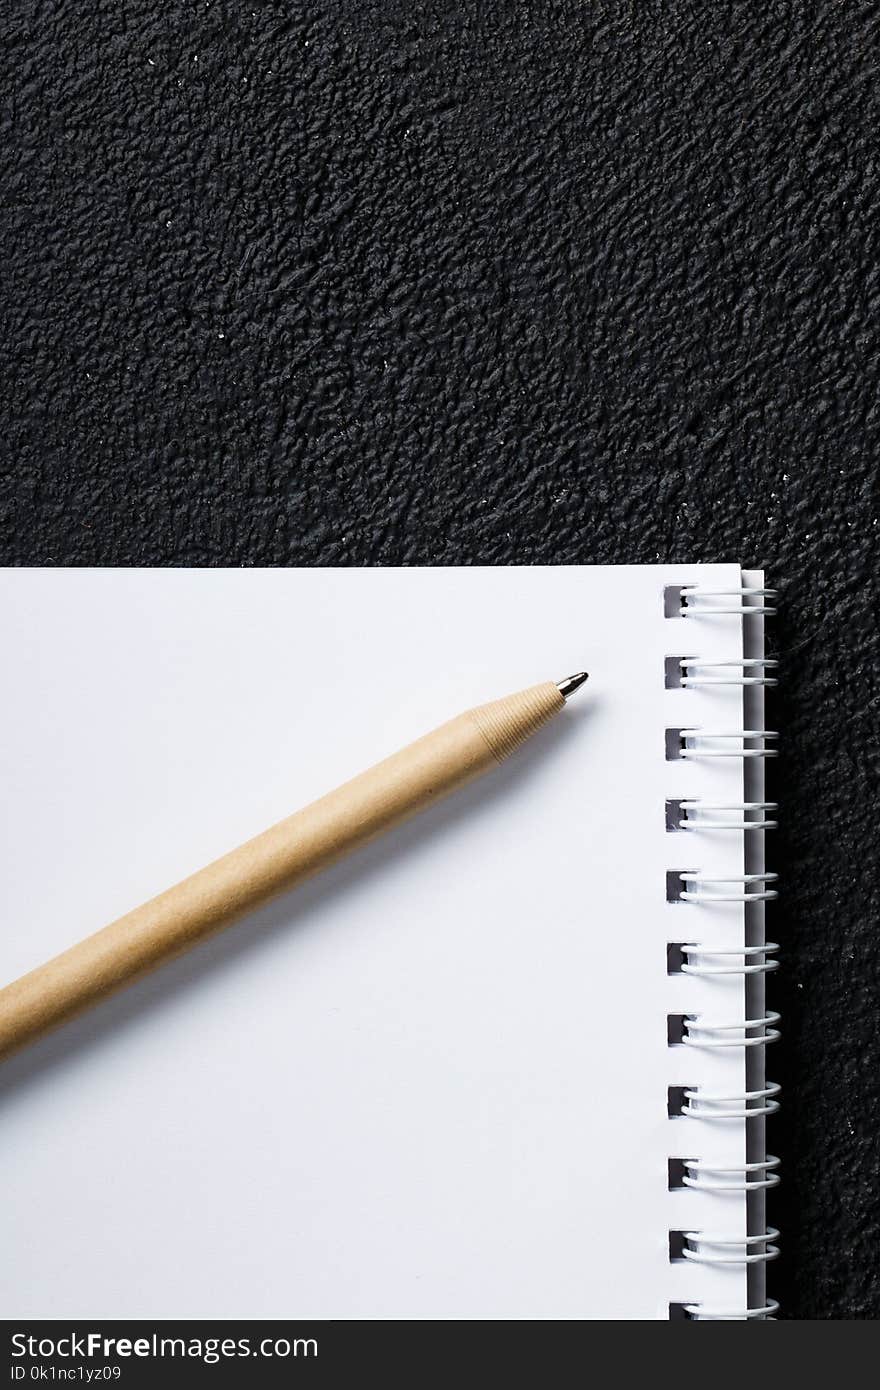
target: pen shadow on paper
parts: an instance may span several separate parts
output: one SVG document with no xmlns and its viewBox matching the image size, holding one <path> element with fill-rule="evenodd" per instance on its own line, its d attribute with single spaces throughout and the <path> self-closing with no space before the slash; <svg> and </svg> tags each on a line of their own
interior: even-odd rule
<svg viewBox="0 0 880 1390">
<path fill-rule="evenodd" d="M 401 857 L 418 852 L 420 846 L 439 837 L 461 821 L 497 816 L 502 802 L 514 794 L 528 794 L 528 781 L 537 765 L 565 758 L 566 721 L 554 721 L 501 767 L 361 849 L 306 883 L 246 916 L 242 920 L 40 1040 L 29 1045 L 0 1066 L 0 1106 L 13 1100 L 19 1091 L 55 1078 L 85 1055 L 113 1045 L 114 1039 L 149 1014 L 159 1023 L 163 1012 L 174 1010 L 191 990 L 210 987 L 211 981 L 234 970 L 240 957 L 269 950 L 279 934 L 321 929 L 322 910 L 355 895 L 364 883 L 393 872 Z M 571 715 L 580 720 L 595 713 L 595 702 Z"/>
</svg>

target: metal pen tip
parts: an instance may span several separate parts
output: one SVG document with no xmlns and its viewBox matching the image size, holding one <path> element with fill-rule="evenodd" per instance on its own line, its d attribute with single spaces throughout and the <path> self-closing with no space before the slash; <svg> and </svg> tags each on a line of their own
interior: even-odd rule
<svg viewBox="0 0 880 1390">
<path fill-rule="evenodd" d="M 565 700 L 588 680 L 588 672 L 581 672 L 563 679 L 557 683 L 557 687 Z"/>
</svg>

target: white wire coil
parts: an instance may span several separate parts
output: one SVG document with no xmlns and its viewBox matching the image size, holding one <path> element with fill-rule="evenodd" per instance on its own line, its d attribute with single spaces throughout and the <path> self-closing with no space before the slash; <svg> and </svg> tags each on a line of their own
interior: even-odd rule
<svg viewBox="0 0 880 1390">
<path fill-rule="evenodd" d="M 769 1226 L 764 1233 L 750 1236 L 722 1235 L 692 1231 L 682 1232 L 685 1243 L 681 1251 L 682 1258 L 700 1264 L 712 1266 L 734 1266 L 743 1267 L 754 1264 L 768 1263 L 779 1256 L 779 1248 L 773 1243 L 779 1236 L 779 1230 Z"/>
<path fill-rule="evenodd" d="M 748 748 L 745 744 L 758 740 L 777 739 L 777 731 L 744 729 L 738 730 L 715 731 L 696 728 L 683 728 L 679 730 L 680 742 L 679 756 L 684 759 L 693 759 L 707 757 L 769 758 L 778 756 L 777 750 L 763 746 L 759 748 Z M 728 740 L 737 740 L 741 746 L 717 748 L 711 745 Z"/>
<path fill-rule="evenodd" d="M 681 1159 L 685 1171 L 681 1181 L 684 1186 L 694 1190 L 745 1193 L 779 1186 L 780 1178 L 773 1170 L 779 1166 L 780 1160 L 769 1154 L 764 1160 L 736 1165 L 720 1164 L 714 1160 Z"/>
<path fill-rule="evenodd" d="M 778 661 L 774 659 L 747 658 L 740 660 L 708 660 L 686 657 L 680 659 L 679 664 L 681 670 L 680 685 L 686 688 L 697 688 L 713 686 L 774 686 L 779 683 L 775 677 L 767 675 L 767 671 L 778 667 Z"/>
<path fill-rule="evenodd" d="M 721 590 L 711 590 L 696 586 L 682 586 L 680 590 L 681 602 L 679 616 L 683 618 L 728 615 L 749 616 L 764 615 L 769 616 L 777 614 L 777 607 L 764 603 L 750 605 L 746 600 L 750 598 L 772 599 L 777 596 L 778 590 L 766 588 L 736 588 Z"/>
<path fill-rule="evenodd" d="M 714 1307 L 695 1303 L 681 1305 L 684 1311 L 691 1320 L 774 1320 L 779 1308 L 778 1302 L 774 1300 L 768 1300 L 766 1304 L 755 1308 L 745 1308 L 735 1309 Z"/>
<path fill-rule="evenodd" d="M 775 960 L 756 960 L 752 958 L 775 952 L 780 948 L 777 942 L 767 942 L 754 946 L 721 947 L 702 943 L 680 943 L 680 949 L 686 960 L 680 972 L 698 977 L 708 977 L 724 975 L 742 976 L 771 973 L 779 968 L 779 962 Z M 731 956 L 743 957 L 742 964 L 694 964 L 691 958 L 726 957 Z"/>
<path fill-rule="evenodd" d="M 776 1011 L 769 1011 L 758 1019 L 749 1019 L 728 1023 L 707 1022 L 700 1017 L 684 1016 L 682 1043 L 687 1046 L 706 1048 L 755 1047 L 766 1046 L 780 1039 L 780 1032 L 774 1025 L 779 1022 L 780 1016 Z"/>
<path fill-rule="evenodd" d="M 711 819 L 711 815 L 726 811 L 743 813 L 743 817 L 750 812 L 766 813 L 778 810 L 778 803 L 769 801 L 730 803 L 709 803 L 695 799 L 678 803 L 679 809 L 683 814 L 677 823 L 679 830 L 729 830 L 750 831 L 774 829 L 779 825 L 776 820 L 763 818 L 751 821 L 744 818 L 727 820 Z M 704 819 L 704 813 L 709 813 L 710 819 Z"/>
<path fill-rule="evenodd" d="M 693 884 L 697 885 L 695 890 L 685 886 L 679 893 L 680 900 L 692 903 L 710 904 L 715 903 L 753 903 L 772 900 L 778 897 L 778 891 L 762 886 L 778 880 L 777 873 L 748 874 L 727 878 L 706 876 L 695 872 L 683 871 L 678 875 L 684 885 Z M 743 884 L 742 891 L 724 892 L 702 891 L 702 886 L 712 889 L 714 884 L 723 886 L 732 884 Z M 756 888 L 751 885 L 762 885 Z"/>
<path fill-rule="evenodd" d="M 740 904 L 755 933 L 763 935 L 760 918 L 747 915 L 778 896 L 776 874 L 764 871 L 762 859 L 750 861 L 748 850 L 743 868 L 763 870 L 724 877 L 692 870 L 667 873 L 667 898 L 702 906 Z M 666 687 L 704 690 L 709 698 L 713 687 L 742 687 L 745 712 L 751 708 L 748 688 L 757 689 L 759 702 L 743 722 L 761 722 L 760 689 L 777 685 L 778 660 L 744 655 L 735 659 L 676 656 L 666 657 Z M 744 1049 L 765 1047 L 779 1038 L 779 1014 L 763 1008 L 763 988 L 759 985 L 760 1006 L 743 1009 L 756 1015 L 733 1022 L 698 1014 L 670 1015 L 670 1041 L 697 1048 Z M 715 1194 L 761 1194 L 779 1184 L 777 1157 L 741 1152 L 729 1155 L 744 1161 L 729 1165 L 724 1156 L 678 1159 L 678 1182 L 688 1189 Z M 696 584 L 667 587 L 663 594 L 666 616 L 692 619 L 725 616 L 741 618 L 743 632 L 747 618 L 774 615 L 776 590 L 746 586 L 714 589 Z M 777 757 L 775 730 L 759 729 L 666 728 L 666 757 L 694 761 L 707 758 L 754 760 Z M 766 1265 L 779 1256 L 778 1231 L 760 1221 L 759 1235 L 692 1231 L 674 1233 L 684 1242 L 674 1254 L 697 1265 L 746 1268 Z M 680 973 L 710 980 L 714 977 L 763 977 L 778 968 L 776 942 L 747 945 L 714 944 L 710 941 L 671 943 L 680 953 Z M 779 1084 L 765 1081 L 761 1072 L 746 1090 L 683 1088 L 678 1114 L 702 1121 L 761 1121 L 779 1110 Z M 668 830 L 742 831 L 745 844 L 747 833 L 777 828 L 776 803 L 766 801 L 716 802 L 695 800 L 667 802 L 666 822 Z M 779 1304 L 759 1294 L 755 1308 L 693 1302 L 679 1306 L 693 1320 L 761 1320 L 774 1318 Z"/>
<path fill-rule="evenodd" d="M 775 1098 L 782 1090 L 778 1083 L 768 1082 L 762 1089 L 722 1094 L 707 1092 L 698 1087 L 684 1089 L 684 1095 L 688 1103 L 679 1112 L 683 1116 L 707 1120 L 747 1120 L 768 1116 L 779 1111 L 779 1103 Z"/>
</svg>

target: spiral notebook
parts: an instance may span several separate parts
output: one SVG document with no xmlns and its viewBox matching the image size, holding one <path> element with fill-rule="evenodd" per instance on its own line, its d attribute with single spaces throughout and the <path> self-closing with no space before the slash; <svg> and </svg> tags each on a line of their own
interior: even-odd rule
<svg viewBox="0 0 880 1390">
<path fill-rule="evenodd" d="M 2 869 L 6 901 L 0 979 L 8 981 L 465 707 L 586 667 L 590 684 L 559 718 L 497 772 L 9 1062 L 0 1074 L 2 1226 L 0 1304 L 6 1317 L 106 1318 L 759 1319 L 773 1315 L 764 1273 L 776 1250 L 764 1198 L 779 1176 L 765 1145 L 765 1118 L 778 1106 L 763 1063 L 776 1023 L 763 997 L 774 948 L 764 940 L 764 906 L 776 893 L 764 863 L 764 832 L 774 824 L 762 773 L 775 737 L 764 726 L 766 592 L 761 574 L 726 564 L 622 567 L 246 570 L 7 570 L 0 576 L 4 750 Z"/>
</svg>

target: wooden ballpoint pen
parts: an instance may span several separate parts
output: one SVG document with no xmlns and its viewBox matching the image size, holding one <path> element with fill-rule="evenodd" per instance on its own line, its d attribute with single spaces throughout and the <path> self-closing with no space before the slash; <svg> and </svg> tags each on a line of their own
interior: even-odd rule
<svg viewBox="0 0 880 1390">
<path fill-rule="evenodd" d="M 42 965 L 0 991 L 0 1059 L 8 1055 L 278 895 L 500 763 L 565 706 L 565 700 L 588 679 L 585 672 L 556 683 L 547 682 L 466 711 Z"/>
</svg>

